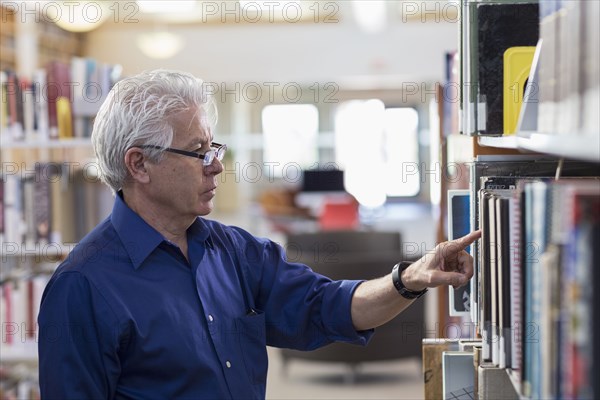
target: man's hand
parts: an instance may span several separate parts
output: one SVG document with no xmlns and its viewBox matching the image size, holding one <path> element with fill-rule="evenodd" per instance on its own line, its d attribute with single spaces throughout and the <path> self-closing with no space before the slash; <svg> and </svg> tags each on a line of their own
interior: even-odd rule
<svg viewBox="0 0 600 400">
<path fill-rule="evenodd" d="M 413 291 L 420 291 L 428 287 L 432 288 L 442 285 L 451 285 L 456 288 L 467 284 L 470 279 L 473 275 L 473 257 L 464 250 L 471 244 L 481 237 L 481 231 L 474 231 L 463 237 L 450 241 L 438 244 L 433 251 L 429 252 L 419 260 L 403 271 L 401 278 L 406 288 Z"/>
<path fill-rule="evenodd" d="M 457 287 L 465 285 L 473 275 L 473 259 L 464 249 L 481 236 L 481 231 L 475 231 L 461 238 L 439 244 L 436 248 L 411 265 L 402 272 L 401 279 L 407 289 L 414 291 L 420 291 L 428 287 L 436 287 L 442 285 L 450 285 Z M 365 330 L 379 326 L 389 321 L 413 302 L 399 295 L 392 281 L 392 276 L 389 274 L 383 277 L 364 282 L 358 286 L 353 295 L 351 309 L 353 323 L 356 330 Z"/>
</svg>

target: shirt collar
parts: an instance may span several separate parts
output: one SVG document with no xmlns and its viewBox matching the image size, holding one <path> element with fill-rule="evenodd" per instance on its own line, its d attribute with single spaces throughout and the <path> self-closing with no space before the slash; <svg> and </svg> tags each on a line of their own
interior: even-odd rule
<svg viewBox="0 0 600 400">
<path fill-rule="evenodd" d="M 119 191 L 116 196 L 111 216 L 111 221 L 129 256 L 133 265 L 134 269 L 138 269 L 142 263 L 163 241 L 167 241 L 165 237 L 145 221 L 127 205 L 123 199 L 122 191 Z M 208 227 L 205 222 L 201 218 L 197 218 L 188 230 L 188 234 L 195 238 L 198 242 L 204 242 L 213 249 L 213 245 Z"/>
<path fill-rule="evenodd" d="M 208 225 L 205 220 L 200 217 L 197 217 L 193 224 L 188 228 L 188 234 L 196 238 L 196 240 L 203 242 L 212 249 L 214 249 L 213 243 Z"/>
</svg>

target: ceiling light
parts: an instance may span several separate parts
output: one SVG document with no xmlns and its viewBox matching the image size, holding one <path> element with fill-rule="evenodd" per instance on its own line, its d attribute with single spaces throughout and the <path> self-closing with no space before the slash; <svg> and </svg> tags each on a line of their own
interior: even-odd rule
<svg viewBox="0 0 600 400">
<path fill-rule="evenodd" d="M 381 31 L 385 28 L 387 20 L 386 5 L 386 0 L 357 0 L 351 2 L 355 19 L 360 28 L 365 32 L 370 33 L 377 33 Z"/>
<path fill-rule="evenodd" d="M 188 12 L 194 9 L 196 5 L 196 1 L 188 0 L 181 1 L 179 0 L 166 1 L 150 0 L 137 0 L 137 3 L 141 12 L 154 14 L 161 13 L 161 14 L 168 13 L 183 13 Z"/>
<path fill-rule="evenodd" d="M 138 35 L 137 42 L 139 48 L 148 57 L 156 59 L 167 59 L 172 57 L 176 54 L 183 48 L 184 42 L 180 36 L 166 31 L 156 31 Z"/>
<path fill-rule="evenodd" d="M 262 10 L 269 10 L 272 8 L 285 8 L 287 4 L 291 4 L 292 3 L 299 6 L 302 1 L 298 0 L 281 0 L 276 2 L 272 1 L 250 0 L 239 0 L 240 5 L 242 9 L 259 7 Z"/>
<path fill-rule="evenodd" d="M 108 18 L 112 2 L 99 0 L 91 1 L 84 0 L 82 1 L 58 1 L 45 3 L 43 8 L 46 18 L 63 29 L 73 32 L 87 32 L 97 28 Z"/>
</svg>

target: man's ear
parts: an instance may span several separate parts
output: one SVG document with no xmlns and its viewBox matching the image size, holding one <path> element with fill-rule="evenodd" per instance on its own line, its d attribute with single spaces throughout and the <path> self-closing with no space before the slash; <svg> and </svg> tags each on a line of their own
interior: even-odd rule
<svg viewBox="0 0 600 400">
<path fill-rule="evenodd" d="M 148 160 L 142 150 L 138 147 L 133 147 L 128 149 L 125 155 L 125 164 L 127 168 L 132 180 L 141 183 L 148 183 L 150 180 L 146 166 Z"/>
</svg>

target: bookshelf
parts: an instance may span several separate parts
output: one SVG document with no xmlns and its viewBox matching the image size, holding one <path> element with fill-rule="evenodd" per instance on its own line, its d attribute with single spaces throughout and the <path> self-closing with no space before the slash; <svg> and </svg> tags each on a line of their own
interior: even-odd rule
<svg viewBox="0 0 600 400">
<path fill-rule="evenodd" d="M 40 140 L 36 141 L 26 140 L 12 140 L 7 138 L 2 141 L 3 150 L 32 149 L 36 149 L 40 150 L 47 149 L 58 149 L 81 148 L 90 148 L 91 144 L 89 138 L 74 138 L 58 140 Z"/>
<path fill-rule="evenodd" d="M 2 22 L 2 27 L 0 30 L 0 70 L 11 69 L 16 69 L 16 51 L 15 28 L 15 15 L 7 11 L 7 10 L 4 6 L 0 6 L 0 18 Z"/>
<path fill-rule="evenodd" d="M 36 320 L 42 293 L 56 267 L 84 235 L 110 212 L 113 197 L 109 189 L 100 182 L 89 136 L 95 114 L 118 75 L 119 68 L 81 57 L 85 40 L 84 35 L 67 32 L 42 18 L 34 23 L 2 8 L 3 16 L 0 59 L 2 65 L 0 76 L 2 96 L 0 106 L 0 255 L 2 259 L 0 279 L 0 319 L 2 323 L 0 350 L 0 366 L 2 370 L 0 397 L 39 398 L 37 386 L 37 363 Z M 85 86 L 99 88 L 102 96 L 85 97 L 87 93 L 75 90 Z M 5 47 L 12 44 L 14 51 L 4 51 Z M 16 46 L 26 40 L 28 46 Z M 74 90 L 57 90 L 66 87 Z"/>
<path fill-rule="evenodd" d="M 86 37 L 85 35 L 66 31 L 49 21 L 42 19 L 38 25 L 38 55 L 39 59 L 38 63 L 41 67 L 52 61 L 58 61 L 66 63 L 70 63 L 72 56 L 82 56 Z"/>
<path fill-rule="evenodd" d="M 593 138 L 589 137 L 571 137 L 564 135 L 554 135 L 546 133 L 531 133 L 527 139 L 518 138 L 519 147 L 525 149 L 534 150 L 542 153 L 555 155 L 560 157 L 584 160 L 592 162 L 600 162 L 600 143 L 597 137 Z"/>
<path fill-rule="evenodd" d="M 548 154 L 560 157 L 583 160 L 594 162 L 600 161 L 600 141 L 596 138 L 573 136 L 535 132 L 531 132 L 526 136 L 522 136 L 478 137 L 477 140 L 479 145 L 496 149 L 511 149 L 535 152 L 542 154 Z"/>
<path fill-rule="evenodd" d="M 512 136 L 488 137 L 478 137 L 477 140 L 479 145 L 488 147 L 497 148 L 516 149 L 520 148 L 517 136 Z"/>
<path fill-rule="evenodd" d="M 0 31 L 0 70 L 10 70 L 17 71 L 46 65 L 49 61 L 59 61 L 67 63 L 74 56 L 82 56 L 87 37 L 83 34 L 65 31 L 42 15 L 27 14 L 24 18 L 19 16 L 17 8 L 23 4 L 10 1 L 11 5 L 0 5 L 0 17 L 2 24 Z M 29 51 L 31 41 L 33 43 L 34 53 Z M 22 40 L 28 41 L 28 45 L 23 45 Z M 34 65 L 30 65 L 32 60 Z"/>
<path fill-rule="evenodd" d="M 449 68 L 459 72 L 449 76 L 448 82 L 460 82 L 461 99 L 456 108 L 452 132 L 459 132 L 473 140 L 472 157 L 470 161 L 471 227 L 483 230 L 483 237 L 472 249 L 475 265 L 471 299 L 472 321 L 477 326 L 475 338 L 481 341 L 481 355 L 474 367 L 477 375 L 475 393 L 480 399 L 595 398 L 600 394 L 600 387 L 595 376 L 600 358 L 599 346 L 592 342 L 600 330 L 598 311 L 591 305 L 598 304 L 600 224 L 600 127 L 597 110 L 600 104 L 600 73 L 597 61 L 600 56 L 600 32 L 594 17 L 600 13 L 600 2 L 524 1 L 462 1 L 459 56 Z M 526 72 L 527 80 L 517 101 L 521 103 L 515 132 L 510 132 L 493 123 L 500 116 L 507 122 L 506 108 L 494 108 L 493 100 L 514 83 L 506 73 L 507 64 L 493 56 L 515 46 L 529 47 L 534 54 Z M 504 47 L 490 51 L 485 22 L 495 22 L 494 32 L 497 38 L 511 30 L 528 39 L 521 42 L 509 40 L 509 33 L 493 45 L 504 43 Z M 503 79 L 493 81 L 493 68 L 504 68 Z M 462 373 L 471 375 L 474 370 L 468 368 Z"/>
</svg>

